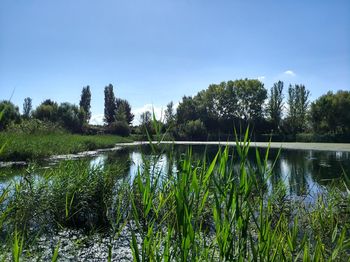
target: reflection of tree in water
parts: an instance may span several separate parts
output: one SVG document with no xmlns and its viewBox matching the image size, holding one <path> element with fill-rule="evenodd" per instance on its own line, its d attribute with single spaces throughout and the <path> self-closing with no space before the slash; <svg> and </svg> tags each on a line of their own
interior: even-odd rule
<svg viewBox="0 0 350 262">
<path fill-rule="evenodd" d="M 332 179 L 340 178 L 342 176 L 343 170 L 350 170 L 349 152 L 314 152 L 314 161 L 312 161 L 312 167 L 313 179 L 320 184 L 324 185 L 328 185 Z"/>
<path fill-rule="evenodd" d="M 117 175 L 122 175 L 122 177 L 128 176 L 130 172 L 132 161 L 130 155 L 130 149 L 126 147 L 112 152 L 107 152 L 107 157 L 104 162 L 104 168 L 108 168 L 111 172 L 116 174 Z"/>
<path fill-rule="evenodd" d="M 305 159 L 308 152 L 298 151 L 282 151 L 279 159 L 276 165 L 276 170 L 274 174 L 275 178 L 273 179 L 276 184 L 281 180 L 281 176 L 288 178 L 289 188 L 290 194 L 294 194 L 299 196 L 304 195 L 309 191 L 309 185 L 306 177 L 310 175 L 310 165 Z"/>
<path fill-rule="evenodd" d="M 341 166 L 350 173 L 350 168 L 349 153 L 325 152 L 294 150 L 282 150 L 280 155 L 277 161 L 272 175 L 269 181 L 272 190 L 276 192 L 282 180 L 290 194 L 303 195 L 316 186 L 328 183 L 324 180 L 341 176 Z M 164 176 L 173 177 L 177 170 L 181 170 L 182 162 L 190 146 L 186 145 L 167 145 L 160 149 L 160 157 L 158 158 L 153 154 L 150 146 L 134 147 L 127 148 L 106 154 L 105 165 L 113 169 L 120 174 L 121 169 L 123 174 L 133 176 L 137 171 L 137 165 L 142 166 L 144 158 L 151 163 L 159 162 L 158 169 Z M 192 161 L 194 165 L 199 161 L 203 161 L 205 153 L 207 163 L 211 162 L 218 151 L 218 146 L 202 146 L 196 145 L 192 147 Z M 272 164 L 277 156 L 278 150 L 274 149 L 270 149 L 269 158 L 269 164 Z M 255 148 L 250 148 L 249 158 L 253 166 L 256 162 Z M 262 161 L 265 155 L 266 149 L 259 149 L 260 154 Z M 237 153 L 233 153 L 233 162 L 238 163 Z M 235 151 L 235 147 L 230 147 L 230 155 Z"/>
</svg>

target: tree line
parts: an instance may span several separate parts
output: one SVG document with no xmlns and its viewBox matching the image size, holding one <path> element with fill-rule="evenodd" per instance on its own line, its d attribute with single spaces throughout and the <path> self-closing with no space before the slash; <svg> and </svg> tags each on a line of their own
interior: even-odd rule
<svg viewBox="0 0 350 262">
<path fill-rule="evenodd" d="M 350 91 L 329 92 L 310 103 L 310 91 L 302 84 L 290 84 L 286 91 L 283 81 L 276 82 L 268 91 L 262 82 L 256 79 L 241 79 L 211 85 L 193 96 L 184 96 L 175 110 L 173 102 L 168 103 L 163 120 L 158 123 L 163 126 L 163 132 L 167 131 L 176 139 L 191 139 L 195 140 L 218 139 L 226 139 L 233 137 L 234 129 L 244 129 L 249 125 L 255 134 L 280 135 L 294 137 L 300 133 L 319 134 L 329 134 L 335 136 L 344 135 L 350 137 Z M 0 101 L 0 111 L 3 115 L 0 125 L 0 130 L 3 130 L 12 123 L 17 124 L 24 120 L 36 119 L 41 121 L 58 123 L 66 129 L 72 132 L 96 133 L 101 132 L 128 135 L 132 132 L 145 135 L 146 130 L 150 133 L 154 132 L 151 122 L 153 118 L 151 112 L 144 112 L 141 116 L 141 124 L 137 127 L 132 127 L 134 116 L 131 111 L 131 106 L 128 101 L 115 96 L 112 83 L 104 87 L 104 127 L 95 127 L 88 124 L 91 117 L 91 91 L 89 85 L 82 88 L 79 106 L 66 102 L 60 104 L 48 98 L 33 110 L 32 105 L 32 99 L 28 97 L 24 99 L 22 116 L 19 112 L 19 108 L 9 101 Z"/>
<path fill-rule="evenodd" d="M 175 111 L 173 102 L 169 103 L 164 113 L 165 125 L 164 129 L 168 129 L 176 139 L 216 139 L 221 136 L 223 138 L 233 135 L 234 128 L 245 128 L 249 125 L 254 130 L 254 134 L 263 134 L 288 135 L 292 137 L 299 133 L 336 134 L 350 134 L 350 91 L 329 92 L 310 103 L 310 91 L 302 84 L 289 85 L 287 91 L 287 97 L 284 96 L 284 83 L 280 81 L 276 82 L 269 90 L 265 89 L 264 84 L 256 79 L 241 79 L 211 85 L 206 89 L 199 92 L 194 96 L 184 96 Z"/>
<path fill-rule="evenodd" d="M 51 99 L 46 99 L 34 109 L 32 106 L 32 99 L 28 97 L 24 99 L 23 108 L 23 114 L 21 115 L 19 111 L 19 107 L 7 100 L 0 101 L 0 112 L 2 112 L 2 119 L 0 123 L 0 130 L 6 129 L 11 123 L 18 124 L 23 121 L 32 120 L 37 120 L 46 122 L 57 123 L 69 131 L 76 133 L 81 133 L 95 130 L 89 125 L 89 121 L 91 118 L 91 94 L 90 85 L 82 88 L 80 101 L 78 105 L 65 102 L 59 104 Z M 131 105 L 127 100 L 115 97 L 112 84 L 110 84 L 104 88 L 105 100 L 104 121 L 106 124 L 106 128 L 101 131 L 123 135 L 130 135 L 130 126 L 134 118 L 134 116 L 131 111 Z"/>
</svg>

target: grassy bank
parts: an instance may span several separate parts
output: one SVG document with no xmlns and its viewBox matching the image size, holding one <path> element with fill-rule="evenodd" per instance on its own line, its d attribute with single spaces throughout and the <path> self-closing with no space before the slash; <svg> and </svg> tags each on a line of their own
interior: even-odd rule
<svg viewBox="0 0 350 262">
<path fill-rule="evenodd" d="M 245 142 L 233 148 L 221 148 L 212 162 L 207 160 L 204 153 L 202 161 L 193 160 L 191 148 L 184 154 L 178 166 L 178 172 L 173 172 L 171 163 L 166 175 L 154 165 L 160 160 L 163 153 L 167 153 L 171 162 L 173 151 L 168 151 L 161 145 L 152 145 L 154 157 L 146 158 L 132 181 L 122 176 L 125 163 L 113 163 L 109 166 L 94 167 L 83 165 L 79 161 L 63 162 L 58 166 L 48 170 L 39 178 L 35 176 L 36 170 L 28 170 L 28 174 L 11 187 L 0 192 L 0 235 L 3 244 L 3 259 L 18 257 L 32 256 L 35 252 L 28 252 L 40 235 L 65 228 L 108 232 L 108 257 L 112 259 L 114 247 L 113 240 L 118 238 L 122 229 L 127 227 L 131 234 L 129 245 L 135 261 L 326 261 L 331 260 L 348 261 L 350 244 L 350 183 L 346 180 L 335 181 L 338 185 L 342 184 L 344 191 L 335 186 L 325 192 L 311 205 L 298 198 L 291 198 L 282 184 L 275 184 L 269 189 L 269 179 L 274 170 L 274 165 L 268 164 L 268 149 L 265 156 L 260 156 L 258 149 L 254 163 L 248 161 L 249 143 L 246 136 Z M 58 258 L 64 258 L 64 250 L 57 241 L 51 255 L 55 257 L 55 250 L 58 250 Z"/>
<path fill-rule="evenodd" d="M 35 160 L 40 159 L 57 154 L 61 154 L 78 153 L 78 152 L 103 148 L 113 147 L 116 143 L 131 142 L 132 140 L 128 138 L 112 135 L 100 135 L 88 136 L 63 133 L 41 134 L 28 134 L 20 133 L 0 132 L 0 145 L 4 145 L 3 153 L 0 156 L 0 161 L 10 161 Z"/>
</svg>

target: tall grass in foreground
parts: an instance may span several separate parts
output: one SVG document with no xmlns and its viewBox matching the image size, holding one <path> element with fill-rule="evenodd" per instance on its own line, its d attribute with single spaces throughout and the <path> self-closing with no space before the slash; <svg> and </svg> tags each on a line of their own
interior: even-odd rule
<svg viewBox="0 0 350 262">
<path fill-rule="evenodd" d="M 350 254 L 350 184 L 345 176 L 343 181 L 345 190 L 341 191 L 336 187 L 332 188 L 329 193 L 319 197 L 314 206 L 308 206 L 302 201 L 288 197 L 285 188 L 281 185 L 270 192 L 267 185 L 275 164 L 269 165 L 268 160 L 269 149 L 263 157 L 257 149 L 254 164 L 247 160 L 249 150 L 249 131 L 247 130 L 242 142 L 237 142 L 234 148 L 225 147 L 219 149 L 213 160 L 209 161 L 204 151 L 202 161 L 193 160 L 191 148 L 183 155 L 176 171 L 163 173 L 157 164 L 166 149 L 160 143 L 150 144 L 154 154 L 151 158 L 143 157 L 143 163 L 132 181 L 122 179 L 123 166 L 119 164 L 111 167 L 88 167 L 80 162 L 63 162 L 57 167 L 48 170 L 41 176 L 35 176 L 35 169 L 28 169 L 28 173 L 13 187 L 4 190 L 0 194 L 0 230 L 2 259 L 9 259 L 8 251 L 12 250 L 13 259 L 17 261 L 25 257 L 39 235 L 65 228 L 82 228 L 87 232 L 94 231 L 107 232 L 110 238 L 107 258 L 112 259 L 114 239 L 119 237 L 121 230 L 125 227 L 131 230 L 130 247 L 135 261 L 333 261 L 347 261 Z M 59 242 L 52 251 L 52 255 L 55 260 L 60 258 Z M 171 163 L 173 152 L 168 152 Z"/>
</svg>

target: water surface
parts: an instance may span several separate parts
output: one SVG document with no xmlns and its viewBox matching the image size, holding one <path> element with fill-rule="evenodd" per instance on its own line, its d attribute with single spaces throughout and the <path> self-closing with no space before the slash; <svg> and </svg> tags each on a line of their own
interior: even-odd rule
<svg viewBox="0 0 350 262">
<path fill-rule="evenodd" d="M 331 184 L 337 183 L 338 179 L 346 173 L 349 178 L 350 174 L 350 152 L 323 151 L 301 150 L 287 150 L 283 149 L 280 153 L 275 166 L 274 171 L 269 181 L 270 190 L 273 190 L 274 186 L 280 183 L 284 184 L 289 195 L 311 198 L 315 198 L 319 193 L 324 193 Z M 76 161 L 82 161 L 90 166 L 99 166 L 104 167 L 114 165 L 123 165 L 123 177 L 132 181 L 139 167 L 142 167 L 145 158 L 156 163 L 156 169 L 164 174 L 177 171 L 181 164 L 181 159 L 188 149 L 189 145 L 174 145 L 172 150 L 170 150 L 171 146 L 165 146 L 169 149 L 157 157 L 152 151 L 149 146 L 130 146 L 121 148 L 120 150 L 108 152 L 101 152 L 94 156 L 88 156 L 84 158 Z M 26 168 L 13 168 L 0 168 L 0 189 L 6 187 L 11 181 L 20 179 L 26 172 Z M 218 150 L 218 146 L 214 145 L 202 146 L 204 145 L 192 145 L 192 159 L 202 161 L 205 153 L 209 162 L 213 159 Z M 49 168 L 58 162 L 45 162 L 38 164 L 38 174 L 44 169 Z M 269 158 L 269 164 L 272 164 L 276 158 L 278 153 L 278 149 L 270 149 Z M 255 148 L 250 148 L 249 160 L 254 164 L 255 162 Z M 233 157 L 234 161 L 238 161 L 237 156 L 231 146 L 230 156 Z M 265 155 L 266 149 L 259 149 L 261 156 Z"/>
</svg>

